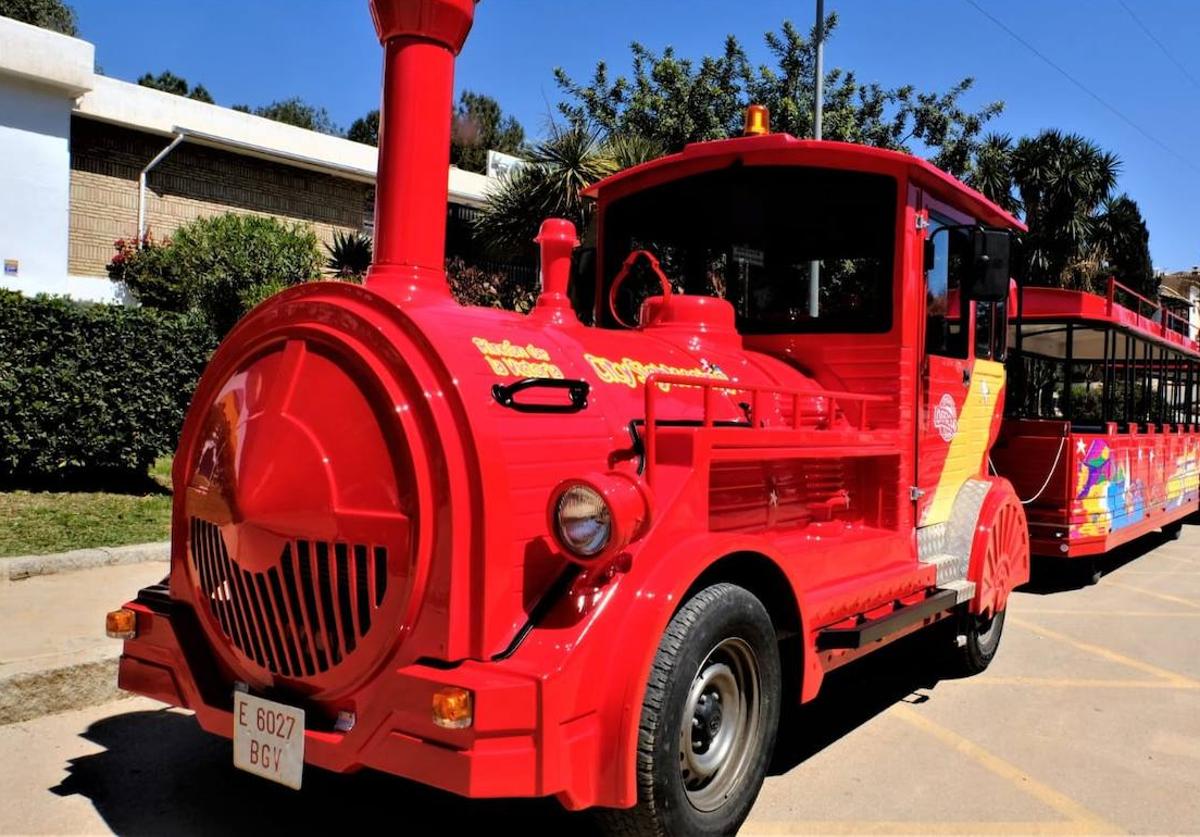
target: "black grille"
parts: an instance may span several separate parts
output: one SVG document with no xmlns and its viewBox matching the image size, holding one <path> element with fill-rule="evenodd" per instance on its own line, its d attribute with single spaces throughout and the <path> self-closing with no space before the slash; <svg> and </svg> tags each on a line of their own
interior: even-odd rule
<svg viewBox="0 0 1200 837">
<path fill-rule="evenodd" d="M 250 572 L 239 567 L 229 554 L 218 526 L 195 517 L 191 521 L 191 551 L 197 577 L 212 614 L 228 641 L 248 658 L 275 674 L 293 678 L 309 677 L 326 672 L 349 656 L 367 635 L 384 600 L 387 584 L 387 549 L 377 546 L 297 540 L 286 544 L 275 566 L 263 572 Z"/>
</svg>

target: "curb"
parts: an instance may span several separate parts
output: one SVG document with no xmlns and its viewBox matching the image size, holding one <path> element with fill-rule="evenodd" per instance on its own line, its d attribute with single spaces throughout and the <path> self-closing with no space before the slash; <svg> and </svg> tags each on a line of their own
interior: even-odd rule
<svg viewBox="0 0 1200 837">
<path fill-rule="evenodd" d="M 80 655 L 62 655 L 48 666 L 28 671 L 0 675 L 0 726 L 17 723 L 48 715 L 102 704 L 134 696 L 117 688 L 118 648 L 90 653 L 80 660 Z"/>
<path fill-rule="evenodd" d="M 154 561 L 168 561 L 170 557 L 170 541 L 117 547 L 104 547 L 75 550 L 57 554 L 0 558 L 0 581 L 19 581 L 30 577 L 109 566 L 140 563 Z"/>
</svg>

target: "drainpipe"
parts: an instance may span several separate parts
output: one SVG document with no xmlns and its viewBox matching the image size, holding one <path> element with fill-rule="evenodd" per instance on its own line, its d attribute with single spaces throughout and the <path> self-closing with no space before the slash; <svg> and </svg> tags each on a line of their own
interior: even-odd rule
<svg viewBox="0 0 1200 837">
<path fill-rule="evenodd" d="M 140 171 L 139 179 L 137 238 L 139 249 L 146 233 L 146 197 L 147 177 L 148 173 L 167 157 L 185 138 L 185 133 L 177 129 L 174 137 L 170 143 L 161 151 Z"/>
</svg>

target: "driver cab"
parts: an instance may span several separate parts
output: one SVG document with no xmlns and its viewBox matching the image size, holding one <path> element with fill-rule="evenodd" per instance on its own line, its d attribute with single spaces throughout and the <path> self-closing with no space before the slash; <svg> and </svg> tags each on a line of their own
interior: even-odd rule
<svg viewBox="0 0 1200 837">
<path fill-rule="evenodd" d="M 983 459 L 1000 417 L 1009 279 L 1009 241 L 1022 222 L 953 178 L 912 155 L 843 143 L 799 140 L 786 135 L 772 134 L 689 146 L 683 152 L 619 173 L 584 192 L 598 200 L 593 231 L 595 246 L 579 252 L 571 295 L 581 322 L 604 329 L 652 329 L 671 321 L 674 308 L 684 317 L 718 315 L 723 323 L 732 319 L 741 348 L 783 360 L 828 390 L 884 396 L 887 402 L 871 412 L 873 429 L 894 434 L 899 457 L 895 483 L 914 502 L 896 518 L 902 524 L 931 525 L 947 518 L 954 495 L 968 477 L 983 473 Z"/>
</svg>

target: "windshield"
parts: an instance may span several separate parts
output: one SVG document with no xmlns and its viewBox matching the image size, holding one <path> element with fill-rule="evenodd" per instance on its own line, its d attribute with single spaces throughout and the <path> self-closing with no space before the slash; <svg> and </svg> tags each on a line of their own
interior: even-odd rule
<svg viewBox="0 0 1200 837">
<path fill-rule="evenodd" d="M 793 167 L 738 167 L 667 183 L 615 202 L 604 217 L 606 293 L 629 252 L 642 248 L 656 254 L 677 292 L 722 296 L 733 304 L 742 333 L 885 332 L 891 329 L 896 200 L 896 180 L 885 176 L 834 170 Z M 659 286 L 642 264 L 623 286 L 616 302 L 625 320 Z M 818 280 L 816 305 L 809 295 L 815 261 Z M 612 326 L 612 316 L 605 311 L 601 321 Z"/>
</svg>

